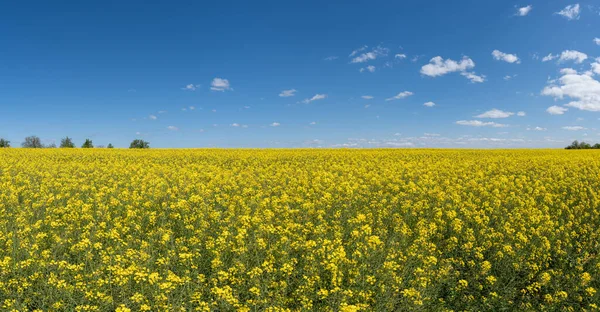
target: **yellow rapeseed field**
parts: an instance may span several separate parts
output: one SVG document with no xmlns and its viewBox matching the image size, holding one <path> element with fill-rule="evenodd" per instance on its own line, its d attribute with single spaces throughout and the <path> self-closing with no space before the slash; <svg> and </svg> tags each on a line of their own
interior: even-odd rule
<svg viewBox="0 0 600 312">
<path fill-rule="evenodd" d="M 593 151 L 519 150 L 128 150 L 0 149 L 0 310 L 5 311 L 307 311 L 389 311 L 536 310 L 597 311 L 600 304 L 600 153 Z"/>
</svg>

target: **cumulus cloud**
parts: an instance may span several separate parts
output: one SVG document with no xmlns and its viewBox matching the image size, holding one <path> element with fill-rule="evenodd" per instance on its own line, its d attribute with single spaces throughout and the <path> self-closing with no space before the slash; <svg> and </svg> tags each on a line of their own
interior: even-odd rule
<svg viewBox="0 0 600 312">
<path fill-rule="evenodd" d="M 360 97 L 363 99 L 368 100 L 375 98 L 372 96 L 368 95 L 364 95 Z"/>
<path fill-rule="evenodd" d="M 317 94 L 312 97 L 313 98 L 303 100 L 303 103 L 307 104 L 313 101 L 325 99 L 328 96 L 325 94 Z"/>
<path fill-rule="evenodd" d="M 500 110 L 494 108 L 494 109 L 485 112 L 479 115 L 473 117 L 480 118 L 491 118 L 495 119 L 500 118 L 507 118 L 515 114 L 512 112 L 508 112 Z"/>
<path fill-rule="evenodd" d="M 278 95 L 281 97 L 291 97 L 296 95 L 294 94 L 298 91 L 294 89 L 289 89 L 291 90 L 284 90 Z"/>
<path fill-rule="evenodd" d="M 541 94 L 547 96 L 551 96 L 556 99 L 562 99 L 568 96 L 572 101 L 565 105 L 565 106 L 577 108 L 581 110 L 592 111 L 600 111 L 600 82 L 594 79 L 591 75 L 586 73 L 580 74 L 567 73 L 558 79 L 558 84 L 551 84 L 542 90 Z M 563 108 L 562 114 L 567 110 Z M 554 112 L 559 112 L 555 108 Z"/>
<path fill-rule="evenodd" d="M 276 127 L 280 126 L 280 123 L 278 122 L 274 122 L 269 125 L 272 127 Z"/>
<path fill-rule="evenodd" d="M 594 40 L 593 40 L 595 44 L 600 45 L 600 38 L 594 38 Z"/>
<path fill-rule="evenodd" d="M 588 58 L 587 54 L 578 51 L 572 50 L 566 50 L 561 53 L 561 54 L 558 60 L 562 62 L 567 61 L 574 61 L 574 62 L 579 64 L 586 60 Z"/>
<path fill-rule="evenodd" d="M 522 117 L 526 116 L 526 112 L 522 111 L 518 111 L 516 115 L 520 117 Z"/>
<path fill-rule="evenodd" d="M 394 58 L 395 56 L 395 58 L 404 59 L 407 57 L 405 54 L 395 54 Z"/>
<path fill-rule="evenodd" d="M 174 126 L 168 126 L 167 129 L 171 131 L 175 131 L 179 130 L 179 128 Z"/>
<path fill-rule="evenodd" d="M 554 13 L 560 15 L 568 19 L 569 20 L 574 20 L 579 19 L 580 10 L 580 6 L 579 4 L 575 4 L 573 5 L 569 5 L 567 6 L 562 10 L 561 11 Z"/>
<path fill-rule="evenodd" d="M 482 127 L 486 126 L 491 127 L 499 128 L 503 127 L 507 127 L 509 125 L 504 124 L 500 124 L 495 122 L 484 122 L 477 120 L 458 120 L 460 121 L 456 121 L 456 124 L 465 126 Z"/>
<path fill-rule="evenodd" d="M 228 90 L 233 90 L 230 85 L 230 82 L 226 79 L 218 78 L 214 78 L 211 83 L 211 90 L 216 91 L 220 91 L 222 92 Z"/>
<path fill-rule="evenodd" d="M 369 52 L 363 53 L 353 58 L 352 57 L 351 63 L 361 63 L 376 59 L 377 58 L 381 56 L 387 56 L 389 52 L 389 49 L 379 46 L 373 49 L 373 50 Z M 352 52 L 351 57 L 355 55 L 360 52 L 356 50 Z"/>
<path fill-rule="evenodd" d="M 451 59 L 444 60 L 441 56 L 436 56 L 430 60 L 429 64 L 422 66 L 421 70 L 421 74 L 432 77 L 442 76 L 443 75 L 454 72 L 463 72 L 467 70 L 471 69 L 475 67 L 475 63 L 469 58 L 465 56 L 462 60 L 458 61 L 458 62 Z"/>
<path fill-rule="evenodd" d="M 410 96 L 414 94 L 413 93 L 409 91 L 403 91 L 394 96 L 390 98 L 387 98 L 386 101 L 390 101 L 395 100 L 402 99 Z"/>
<path fill-rule="evenodd" d="M 566 108 L 554 105 L 555 106 L 548 107 L 546 111 L 547 112 L 552 115 L 561 115 L 565 113 L 565 112 L 569 110 Z"/>
<path fill-rule="evenodd" d="M 524 16 L 528 15 L 533 8 L 532 5 L 528 5 L 528 6 L 518 8 L 516 15 L 519 16 Z"/>
<path fill-rule="evenodd" d="M 566 126 L 562 127 L 562 129 L 570 131 L 577 131 L 584 130 L 585 128 L 581 126 Z"/>
<path fill-rule="evenodd" d="M 564 68 L 560 70 L 560 73 L 564 75 L 569 74 L 577 74 L 577 71 L 575 69 L 569 68 Z"/>
<path fill-rule="evenodd" d="M 516 54 L 510 54 L 502 52 L 498 50 L 494 50 L 492 53 L 492 55 L 495 60 L 499 60 L 504 61 L 510 63 L 520 63 L 520 61 Z"/>
<path fill-rule="evenodd" d="M 436 104 L 434 102 L 430 101 L 423 104 L 423 105 L 427 107 L 434 107 Z"/>
</svg>

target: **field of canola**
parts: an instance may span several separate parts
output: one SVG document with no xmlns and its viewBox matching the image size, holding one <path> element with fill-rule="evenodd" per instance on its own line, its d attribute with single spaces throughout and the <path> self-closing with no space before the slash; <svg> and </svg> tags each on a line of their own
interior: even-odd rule
<svg viewBox="0 0 600 312">
<path fill-rule="evenodd" d="M 393 311 L 532 310 L 598 311 L 600 302 L 600 154 L 596 151 L 521 150 L 71 150 L 54 149 L 42 150 L 0 149 L 0 311 L 308 311 Z"/>
</svg>

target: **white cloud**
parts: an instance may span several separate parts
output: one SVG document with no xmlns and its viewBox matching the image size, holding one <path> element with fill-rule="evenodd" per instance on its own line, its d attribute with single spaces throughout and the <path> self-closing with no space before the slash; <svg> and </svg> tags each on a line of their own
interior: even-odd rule
<svg viewBox="0 0 600 312">
<path fill-rule="evenodd" d="M 560 15 L 568 19 L 569 20 L 579 19 L 580 9 L 580 5 L 578 4 L 573 4 L 575 5 L 569 5 L 567 6 L 562 10 L 561 11 L 554 13 Z"/>
<path fill-rule="evenodd" d="M 296 95 L 294 94 L 298 91 L 295 89 L 291 89 L 289 90 L 284 90 L 278 95 L 281 97 L 291 97 Z"/>
<path fill-rule="evenodd" d="M 482 127 L 486 126 L 498 128 L 505 127 L 509 126 L 505 124 L 501 124 L 493 122 L 484 122 L 477 120 L 460 120 L 455 122 L 457 123 L 455 124 L 466 126 Z"/>
<path fill-rule="evenodd" d="M 361 63 L 376 59 L 378 57 L 383 56 L 387 56 L 389 52 L 389 49 L 379 46 L 374 48 L 371 52 L 364 53 L 359 55 L 359 56 L 354 57 L 351 61 L 351 63 Z M 356 51 L 355 51 L 349 56 L 354 56 Z"/>
<path fill-rule="evenodd" d="M 427 107 L 432 107 L 436 105 L 434 102 L 429 101 L 429 102 L 424 103 L 423 105 Z"/>
<path fill-rule="evenodd" d="M 562 52 L 560 56 L 559 61 L 563 62 L 566 61 L 574 61 L 574 62 L 579 64 L 581 63 L 588 58 L 587 54 L 578 51 L 572 50 L 566 50 Z"/>
<path fill-rule="evenodd" d="M 368 95 L 364 95 L 360 97 L 367 100 L 373 99 L 375 97 Z"/>
<path fill-rule="evenodd" d="M 272 127 L 276 127 L 280 126 L 280 123 L 278 122 L 274 122 L 269 125 Z"/>
<path fill-rule="evenodd" d="M 303 103 L 307 104 L 313 101 L 325 99 L 328 96 L 325 94 L 317 94 L 312 97 L 313 98 L 308 99 L 308 98 L 302 101 Z"/>
<path fill-rule="evenodd" d="M 234 127 L 240 127 L 240 124 L 236 123 L 232 123 L 231 126 Z"/>
<path fill-rule="evenodd" d="M 360 68 L 359 71 L 361 72 L 368 71 L 372 73 L 375 72 L 376 68 L 375 66 L 370 65 L 365 68 Z"/>
<path fill-rule="evenodd" d="M 405 98 L 409 96 L 413 95 L 413 93 L 409 91 L 404 91 L 397 94 L 397 95 L 390 98 L 387 98 L 386 101 L 396 100 Z"/>
<path fill-rule="evenodd" d="M 149 119 L 153 120 L 157 120 L 157 116 L 153 115 L 151 115 L 150 114 Z"/>
<path fill-rule="evenodd" d="M 528 15 L 531 10 L 533 9 L 532 5 L 529 5 L 524 7 L 518 8 L 516 15 L 519 16 L 524 16 Z"/>
<path fill-rule="evenodd" d="M 465 56 L 463 59 L 458 62 L 451 59 L 444 60 L 441 56 L 436 56 L 430 60 L 430 63 L 422 66 L 421 70 L 421 74 L 432 77 L 442 76 L 443 75 L 454 72 L 463 72 L 467 70 L 475 67 L 475 63 L 469 58 Z"/>
<path fill-rule="evenodd" d="M 566 74 L 558 79 L 559 85 L 552 84 L 546 87 L 542 91 L 541 95 L 551 96 L 557 99 L 562 99 L 567 96 L 573 100 L 564 106 L 577 108 L 581 110 L 592 111 L 600 111 L 600 82 L 594 79 L 591 75 L 583 74 Z"/>
<path fill-rule="evenodd" d="M 516 74 L 514 75 L 507 75 L 503 77 L 503 79 L 508 81 L 509 80 L 517 76 Z"/>
<path fill-rule="evenodd" d="M 577 74 L 577 71 L 575 69 L 569 68 L 564 68 L 560 70 L 560 73 L 564 75 L 569 74 Z"/>
<path fill-rule="evenodd" d="M 496 60 L 501 60 L 510 63 L 520 63 L 520 61 L 516 54 L 510 54 L 502 52 L 498 50 L 494 50 L 492 53 L 493 58 Z"/>
<path fill-rule="evenodd" d="M 525 130 L 530 131 L 544 131 L 548 130 L 546 128 L 542 128 L 542 127 L 537 126 L 533 128 L 528 128 Z"/>
<path fill-rule="evenodd" d="M 520 117 L 522 117 L 526 116 L 526 112 L 522 111 L 518 111 L 516 115 Z"/>
<path fill-rule="evenodd" d="M 336 56 L 328 56 L 330 57 L 326 57 L 324 60 L 328 61 L 332 61 L 338 59 L 338 57 Z"/>
<path fill-rule="evenodd" d="M 191 110 L 195 110 L 195 106 L 189 106 L 190 111 Z"/>
<path fill-rule="evenodd" d="M 395 54 L 394 58 L 395 57 L 396 58 L 405 59 L 407 56 L 404 54 Z"/>
<path fill-rule="evenodd" d="M 211 83 L 211 90 L 216 91 L 220 91 L 233 90 L 230 85 L 230 82 L 226 79 L 218 78 L 214 78 Z"/>
<path fill-rule="evenodd" d="M 361 52 L 367 49 L 369 47 L 365 45 L 363 46 L 362 47 L 355 50 L 349 55 L 349 57 L 353 57 L 354 56 L 360 52 Z"/>
<path fill-rule="evenodd" d="M 594 38 L 594 40 L 593 40 L 595 44 L 600 45 L 600 38 Z"/>
<path fill-rule="evenodd" d="M 314 121 L 313 121 L 308 124 L 310 125 L 314 125 L 318 124 Z"/>
<path fill-rule="evenodd" d="M 193 85 L 195 84 L 189 84 L 184 87 L 180 89 L 188 91 L 194 91 L 201 86 L 199 84 Z"/>
<path fill-rule="evenodd" d="M 553 60 L 557 58 L 558 56 L 559 55 L 554 55 L 551 53 L 546 56 L 542 58 L 542 62 L 545 62 Z"/>
<path fill-rule="evenodd" d="M 554 105 L 555 106 L 548 107 L 546 111 L 547 112 L 552 115 L 561 115 L 565 113 L 569 109 L 558 106 Z"/>
<path fill-rule="evenodd" d="M 171 131 L 175 131 L 179 130 L 179 128 L 174 126 L 168 126 L 167 129 Z"/>
<path fill-rule="evenodd" d="M 485 80 L 486 76 L 484 75 L 476 75 L 475 73 L 471 72 L 461 72 L 461 75 L 465 77 L 471 81 L 473 83 L 483 83 Z"/>
<path fill-rule="evenodd" d="M 160 114 L 163 114 L 168 112 L 164 110 L 163 110 L 157 112 Z"/>
<path fill-rule="evenodd" d="M 487 111 L 479 115 L 473 117 L 480 118 L 507 118 L 515 114 L 511 112 L 507 112 L 500 110 L 494 108 L 494 109 Z"/>
<path fill-rule="evenodd" d="M 562 127 L 562 129 L 570 131 L 577 131 L 584 130 L 585 128 L 581 126 L 566 126 Z"/>
</svg>

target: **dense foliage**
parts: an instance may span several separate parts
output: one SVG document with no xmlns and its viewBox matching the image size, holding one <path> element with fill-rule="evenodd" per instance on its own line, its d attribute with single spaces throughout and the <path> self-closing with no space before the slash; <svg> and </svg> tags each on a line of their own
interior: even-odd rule
<svg viewBox="0 0 600 312">
<path fill-rule="evenodd" d="M 239 310 L 392 311 L 507 311 L 598 310 L 600 280 L 600 156 L 592 151 L 349 150 L 86 150 L 74 149 L 33 150 L 0 149 L 0 309 L 66 311 L 142 311 Z"/>
<path fill-rule="evenodd" d="M 600 143 L 597 143 L 593 145 L 591 145 L 585 142 L 579 142 L 576 140 L 570 145 L 565 148 L 566 149 L 600 149 Z"/>
</svg>

